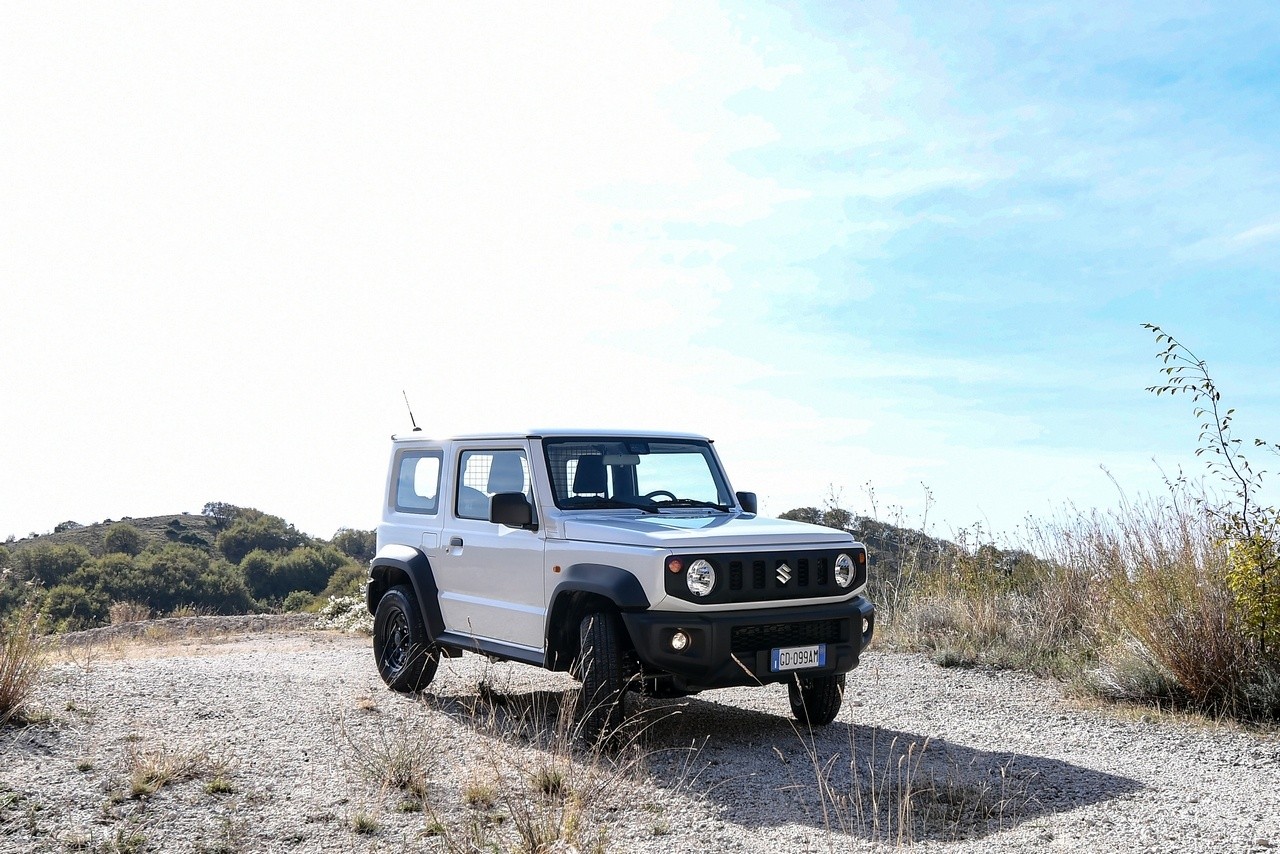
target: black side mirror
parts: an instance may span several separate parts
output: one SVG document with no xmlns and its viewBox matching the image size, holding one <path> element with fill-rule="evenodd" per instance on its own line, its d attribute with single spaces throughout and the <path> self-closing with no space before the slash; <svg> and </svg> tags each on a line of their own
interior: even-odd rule
<svg viewBox="0 0 1280 854">
<path fill-rule="evenodd" d="M 753 492 L 737 492 L 736 497 L 743 511 L 748 514 L 756 514 L 758 506 L 757 501 L 757 495 Z"/>
<path fill-rule="evenodd" d="M 490 521 L 510 527 L 536 530 L 536 525 L 533 520 L 533 510 L 532 506 L 524 494 L 519 492 L 503 492 L 491 496 Z"/>
</svg>

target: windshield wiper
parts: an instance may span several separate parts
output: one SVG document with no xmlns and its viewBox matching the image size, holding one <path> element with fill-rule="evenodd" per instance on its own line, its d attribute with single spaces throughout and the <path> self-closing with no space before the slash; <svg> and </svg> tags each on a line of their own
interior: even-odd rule
<svg viewBox="0 0 1280 854">
<path fill-rule="evenodd" d="M 715 509 L 725 513 L 729 510 L 727 506 L 716 503 L 686 498 L 675 498 L 657 503 L 657 507 L 694 507 Z"/>
<path fill-rule="evenodd" d="M 629 502 L 613 498 L 596 497 L 585 499 L 575 499 L 574 503 L 570 509 L 589 509 L 618 508 L 637 509 L 652 514 L 660 512 L 656 507 Z M 578 503 L 580 500 L 587 503 Z"/>
</svg>

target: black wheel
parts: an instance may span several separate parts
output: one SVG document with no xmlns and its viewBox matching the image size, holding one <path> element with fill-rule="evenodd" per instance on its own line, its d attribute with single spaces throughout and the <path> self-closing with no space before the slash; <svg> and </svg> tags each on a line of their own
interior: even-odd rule
<svg viewBox="0 0 1280 854">
<path fill-rule="evenodd" d="M 431 646 L 414 593 L 408 586 L 400 585 L 389 589 L 379 601 L 374 620 L 373 641 L 375 657 L 380 675 L 392 690 L 407 692 L 421 690 L 429 685 L 435 674 L 438 662 L 438 653 Z"/>
<path fill-rule="evenodd" d="M 656 497 L 661 496 L 665 496 L 673 501 L 677 500 L 677 496 L 673 493 L 669 491 L 659 489 L 661 490 L 655 490 L 640 497 L 651 500 Z"/>
<path fill-rule="evenodd" d="M 806 679 L 802 677 L 794 677 L 788 685 L 789 699 L 792 713 L 799 722 L 813 726 L 823 726 L 834 720 L 840 710 L 845 684 L 845 675 L 817 676 Z"/>
<path fill-rule="evenodd" d="M 582 684 L 576 711 L 579 733 L 584 740 L 593 745 L 608 738 L 620 727 L 625 717 L 624 710 L 625 685 L 622 663 L 622 651 L 617 616 L 610 612 L 595 612 L 586 615 L 580 623 L 580 650 L 575 672 Z"/>
</svg>

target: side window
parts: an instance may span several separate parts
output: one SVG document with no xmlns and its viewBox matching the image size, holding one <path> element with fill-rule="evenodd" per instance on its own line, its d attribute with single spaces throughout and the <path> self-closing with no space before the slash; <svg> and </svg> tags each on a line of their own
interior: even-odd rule
<svg viewBox="0 0 1280 854">
<path fill-rule="evenodd" d="M 438 493 L 442 454 L 438 451 L 409 451 L 400 456 L 395 494 L 395 510 L 402 512 L 433 514 L 438 513 Z"/>
<path fill-rule="evenodd" d="M 491 495 L 503 492 L 521 492 L 529 496 L 529 481 L 527 460 L 523 450 L 484 450 L 480 451 L 462 451 L 459 462 L 456 513 L 459 518 L 489 520 Z"/>
</svg>

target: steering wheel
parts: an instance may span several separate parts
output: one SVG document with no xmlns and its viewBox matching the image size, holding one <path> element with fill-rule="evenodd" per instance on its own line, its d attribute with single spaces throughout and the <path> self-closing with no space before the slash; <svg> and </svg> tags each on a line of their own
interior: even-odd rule
<svg viewBox="0 0 1280 854">
<path fill-rule="evenodd" d="M 673 501 L 677 500 L 677 496 L 670 491 L 659 489 L 648 493 L 642 496 L 641 497 L 647 500 L 651 500 L 658 496 L 665 496 Z"/>
</svg>

